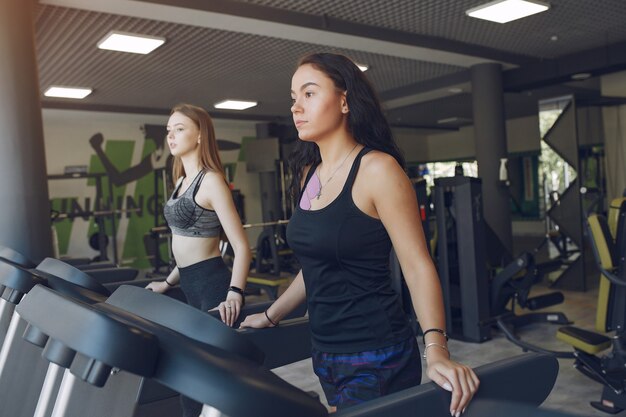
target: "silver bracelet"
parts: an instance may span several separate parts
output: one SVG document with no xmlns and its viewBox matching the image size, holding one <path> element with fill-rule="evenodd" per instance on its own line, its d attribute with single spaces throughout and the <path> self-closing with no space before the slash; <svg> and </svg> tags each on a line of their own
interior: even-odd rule
<svg viewBox="0 0 626 417">
<path fill-rule="evenodd" d="M 425 359 L 427 358 L 426 353 L 427 353 L 427 349 L 433 346 L 434 346 L 438 347 L 447 351 L 449 356 L 450 356 L 450 353 L 448 348 L 447 347 L 447 346 L 437 343 L 433 342 L 434 343 L 430 343 L 425 346 L 422 357 Z"/>
</svg>

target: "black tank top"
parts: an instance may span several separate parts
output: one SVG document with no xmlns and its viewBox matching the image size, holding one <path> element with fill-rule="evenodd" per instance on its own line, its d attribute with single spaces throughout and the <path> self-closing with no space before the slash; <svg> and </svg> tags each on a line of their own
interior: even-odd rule
<svg viewBox="0 0 626 417">
<path fill-rule="evenodd" d="M 391 286 L 389 260 L 391 241 L 381 221 L 365 214 L 354 204 L 351 191 L 362 157 L 371 149 L 363 148 L 356 157 L 343 188 L 338 197 L 323 209 L 306 211 L 300 208 L 301 191 L 296 208 L 288 224 L 287 233 L 288 242 L 301 264 L 305 284 L 313 347 L 319 351 L 338 353 L 351 353 L 377 349 L 398 343 L 412 336 L 406 317 L 402 311 L 398 295 Z M 303 190 L 317 167 L 312 165 L 305 181 Z"/>
</svg>

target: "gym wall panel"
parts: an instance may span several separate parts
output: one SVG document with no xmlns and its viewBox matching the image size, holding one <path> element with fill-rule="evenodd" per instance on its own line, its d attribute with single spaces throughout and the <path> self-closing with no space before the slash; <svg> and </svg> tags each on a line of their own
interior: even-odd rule
<svg viewBox="0 0 626 417">
<path fill-rule="evenodd" d="M 447 161 L 465 159 L 475 159 L 474 131 L 473 126 L 465 126 L 456 131 L 441 133 L 435 133 L 427 135 L 425 140 L 428 158 L 423 162 Z M 538 152 L 540 148 L 539 129 L 538 116 L 531 116 L 522 118 L 510 119 L 506 121 L 507 141 L 507 147 L 508 153 L 519 153 Z M 406 158 L 409 160 L 419 160 L 417 159 L 412 159 Z"/>
<path fill-rule="evenodd" d="M 607 195 L 609 199 L 615 198 L 621 196 L 626 187 L 626 105 L 618 106 L 608 107 L 602 108 L 605 134 L 606 179 L 607 183 Z"/>
<path fill-rule="evenodd" d="M 456 131 L 430 134 L 426 136 L 426 152 L 429 158 L 424 162 L 447 161 L 461 159 L 475 159 L 474 136 L 473 126 L 465 126 Z M 538 115 L 506 120 L 507 150 L 509 154 L 540 152 L 540 139 Z M 601 114 L 598 108 L 584 108 L 578 109 L 579 133 L 582 137 L 580 145 L 602 143 L 603 133 Z M 422 153 L 424 145 L 420 145 L 419 149 Z M 422 159 L 410 159 L 406 160 L 417 160 L 422 161 Z"/>
<path fill-rule="evenodd" d="M 461 127 L 459 131 L 448 132 L 444 133 L 429 135 L 427 139 L 428 145 L 428 161 L 439 161 L 460 160 L 475 159 L 474 129 L 471 125 L 465 127 Z"/>
<path fill-rule="evenodd" d="M 422 133 L 415 129 L 401 128 L 393 128 L 392 132 L 397 143 L 404 155 L 406 161 L 425 161 L 428 157 L 428 148 L 427 135 Z"/>
<path fill-rule="evenodd" d="M 602 144 L 604 141 L 604 129 L 602 117 L 602 112 L 600 107 L 579 107 L 577 110 L 577 132 L 580 146 L 582 147 L 588 145 Z"/>
<path fill-rule="evenodd" d="M 137 164 L 154 150 L 156 144 L 140 129 L 145 125 L 166 126 L 168 116 L 78 111 L 71 110 L 43 109 L 43 122 L 48 174 L 62 174 L 67 165 L 86 165 L 93 172 L 102 172 L 101 164 L 89 141 L 94 134 L 101 133 L 104 139 L 102 148 L 116 168 L 121 171 Z M 244 194 L 246 215 L 249 222 L 261 221 L 261 214 L 257 175 L 247 173 L 244 160 L 240 160 L 240 149 L 219 152 L 223 163 L 234 167 L 234 185 Z M 49 180 L 50 197 L 55 209 L 59 210 L 64 207 L 69 210 L 76 203 L 84 210 L 93 210 L 95 203 L 95 186 L 85 179 Z M 93 226 L 91 221 L 78 218 L 72 221 L 66 220 L 57 225 L 60 247 L 62 255 L 94 257 L 98 254 L 87 245 Z M 146 209 L 140 222 L 136 214 L 124 215 L 117 219 L 117 242 L 119 255 L 131 256 L 128 248 L 140 246 L 143 235 L 153 223 L 153 216 Z M 255 136 L 255 121 L 214 120 L 217 137 L 238 144 L 246 137 Z M 154 179 L 146 177 L 130 182 L 116 192 L 122 192 L 120 202 L 114 202 L 114 206 L 121 204 L 124 208 L 128 201 L 140 201 L 140 194 L 148 189 L 151 197 Z M 111 149 L 125 145 L 121 160 Z M 133 260 L 137 266 L 145 267 L 145 260 Z M 127 244 L 126 237 L 130 234 L 134 234 Z M 143 206 L 149 203 L 144 195 Z"/>
<path fill-rule="evenodd" d="M 508 120 L 506 124 L 507 132 L 507 149 L 509 154 L 521 153 L 538 152 L 540 151 L 540 144 L 539 121 L 538 115 L 533 116 Z"/>
<path fill-rule="evenodd" d="M 616 97 L 626 97 L 626 71 L 609 74 L 600 77 L 601 87 L 601 92 L 603 96 Z"/>
<path fill-rule="evenodd" d="M 619 106 L 605 107 L 602 110 L 602 115 L 605 137 L 606 171 L 607 183 L 607 195 L 609 199 L 621 196 L 626 186 L 626 105 Z M 626 71 L 601 76 L 601 92 L 603 96 L 618 97 L 626 97 Z"/>
</svg>

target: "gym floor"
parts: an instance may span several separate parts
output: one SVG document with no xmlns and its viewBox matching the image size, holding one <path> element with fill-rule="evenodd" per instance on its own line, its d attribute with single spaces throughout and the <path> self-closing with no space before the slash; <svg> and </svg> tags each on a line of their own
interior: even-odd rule
<svg viewBox="0 0 626 417">
<path fill-rule="evenodd" d="M 591 407 L 588 402 L 599 400 L 603 386 L 592 381 L 573 368 L 573 360 L 559 358 L 560 370 L 554 389 L 542 407 L 584 416 L 608 416 Z M 450 339 L 449 345 L 453 359 L 474 367 L 523 353 L 521 349 L 507 340 L 502 333 L 493 330 L 492 339 L 482 344 L 466 343 Z M 574 322 L 576 326 L 590 330 L 594 328 L 597 288 L 584 292 L 563 291 L 566 302 L 545 311 L 560 311 L 565 313 L 569 320 Z M 315 391 L 320 395 L 320 399 L 326 404 L 322 389 L 312 369 L 310 358 L 302 361 L 276 369 L 276 374 L 295 386 L 306 391 Z M 556 339 L 555 335 L 558 325 L 536 324 L 520 329 L 517 333 L 523 340 L 554 350 L 571 351 L 568 345 Z M 536 294 L 552 290 L 537 284 Z M 424 348 L 419 337 L 420 348 Z M 427 377 L 423 376 L 423 381 L 427 381 Z"/>
</svg>

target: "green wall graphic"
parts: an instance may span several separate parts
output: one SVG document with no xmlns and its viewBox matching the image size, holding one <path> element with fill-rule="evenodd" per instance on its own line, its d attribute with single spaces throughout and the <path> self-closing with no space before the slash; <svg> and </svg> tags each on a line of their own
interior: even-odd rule
<svg viewBox="0 0 626 417">
<path fill-rule="evenodd" d="M 131 160 L 135 143 L 134 141 L 124 140 L 108 140 L 105 146 L 105 153 L 118 170 L 122 171 L 130 167 Z M 117 209 L 122 208 L 119 204 L 125 195 L 126 185 L 112 187 L 113 193 L 112 199 L 109 193 L 109 180 L 105 175 L 102 179 L 103 206 L 99 209 Z M 107 174 L 101 162 L 97 156 L 93 155 L 90 160 L 89 169 L 90 174 L 102 173 Z M 89 226 L 88 237 L 94 233 L 98 232 L 98 225 L 92 217 Z M 105 221 L 105 234 L 109 236 L 114 234 L 111 229 L 112 223 L 109 221 Z M 95 179 L 90 178 L 87 185 L 95 187 L 96 183 Z M 93 206 L 98 209 L 97 202 Z"/>
<path fill-rule="evenodd" d="M 144 138 L 143 145 L 134 140 L 106 139 L 102 133 L 96 133 L 88 140 L 94 152 L 89 157 L 87 172 L 91 175 L 100 175 L 102 198 L 97 199 L 97 178 L 88 178 L 86 182 L 87 189 L 77 190 L 75 196 L 51 199 L 51 206 L 53 210 L 70 215 L 71 218 L 53 222 L 58 240 L 59 256 L 77 256 L 71 252 L 71 248 L 87 247 L 95 234 L 102 232 L 108 237 L 108 253 L 112 253 L 112 236 L 118 236 L 118 261 L 120 265 L 144 269 L 153 267 L 152 254 L 157 243 L 149 232 L 152 227 L 166 225 L 162 212 L 163 202 L 170 196 L 165 194 L 172 191 L 164 191 L 163 176 L 164 168 L 155 169 L 153 164 L 164 163 L 159 167 L 165 166 L 164 160 L 157 162 L 162 157 L 158 147 L 165 145 L 163 139 L 158 140 L 154 138 L 164 136 L 165 126 L 143 125 Z M 99 222 L 94 219 L 91 212 L 100 210 L 123 210 L 115 215 L 115 231 L 110 215 L 102 217 Z M 165 264 L 169 263 L 169 247 L 163 237 L 159 245 L 159 258 Z M 78 236 L 74 221 L 88 221 L 85 236 Z M 237 170 L 237 162 L 225 163 L 228 169 L 230 180 L 235 181 Z M 136 151 L 136 146 L 143 146 L 137 163 L 133 166 L 133 156 Z M 238 161 L 245 160 L 245 146 L 240 148 L 238 143 Z M 119 235 L 121 220 L 125 226 L 124 236 Z M 129 184 L 134 184 L 134 191 L 129 195 Z M 253 137 L 244 137 L 243 142 L 256 139 Z M 80 239 L 80 242 L 72 242 L 72 231 L 75 239 Z M 155 190 L 155 175 L 158 176 Z M 80 181 L 76 184 L 86 184 Z M 158 215 L 155 220 L 155 210 Z"/>
<path fill-rule="evenodd" d="M 154 216 L 155 204 L 155 171 L 139 179 L 136 183 L 134 198 L 135 204 L 142 209 L 140 215 L 132 214 L 130 219 L 122 253 L 122 258 L 128 261 L 132 261 L 131 266 L 137 268 L 147 268 L 151 266 L 146 249 L 146 240 L 151 240 L 150 236 L 145 236 L 155 224 Z M 158 187 L 158 193 L 156 197 L 159 225 L 165 224 L 162 214 L 162 202 L 164 201 L 163 190 L 163 183 L 159 180 Z M 146 140 L 142 153 L 141 159 L 151 154 L 156 148 L 154 141 Z M 160 250 L 161 259 L 168 263 L 169 256 L 166 245 L 161 245 Z"/>
<path fill-rule="evenodd" d="M 122 248 L 118 248 L 120 264 L 126 265 L 138 268 L 147 268 L 151 266 L 144 243 L 144 236 L 154 225 L 154 171 L 136 181 L 134 196 L 127 196 L 127 184 L 110 187 L 104 166 L 97 155 L 91 155 L 89 163 L 88 174 L 106 174 L 102 178 L 102 201 L 98 202 L 95 197 L 82 199 L 78 197 L 50 199 L 52 209 L 61 213 L 78 213 L 84 211 L 91 211 L 115 209 L 128 209 L 137 208 L 138 212 L 128 212 L 115 215 L 116 230 L 112 231 L 112 223 L 110 217 L 104 217 L 104 233 L 109 237 L 116 234 L 122 218 L 128 218 L 128 224 L 126 236 L 122 237 Z M 129 140 L 106 140 L 104 152 L 108 158 L 118 171 L 122 172 L 131 167 L 131 161 L 136 142 Z M 54 223 L 58 241 L 60 256 L 67 255 L 70 242 L 74 219 L 64 219 Z M 85 244 L 89 244 L 90 237 L 95 233 L 99 232 L 99 226 L 93 217 L 89 217 L 88 231 L 84 239 Z M 153 141 L 146 140 L 142 154 L 141 159 L 155 151 L 156 146 Z M 168 251 L 166 245 L 161 245 L 161 259 L 168 263 Z M 96 178 L 88 178 L 87 185 L 96 189 Z M 159 224 L 164 224 L 160 202 L 159 204 Z M 162 203 L 163 198 L 162 182 L 157 199 Z M 112 188 L 112 198 L 108 193 Z"/>
</svg>

